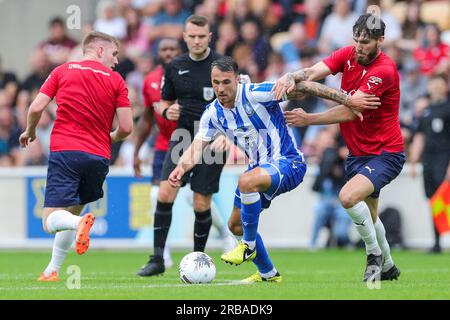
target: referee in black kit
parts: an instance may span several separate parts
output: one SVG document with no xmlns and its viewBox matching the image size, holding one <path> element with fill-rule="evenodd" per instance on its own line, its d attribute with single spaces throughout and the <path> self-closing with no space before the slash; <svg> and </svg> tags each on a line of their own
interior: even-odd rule
<svg viewBox="0 0 450 320">
<path fill-rule="evenodd" d="M 169 185 L 167 179 L 169 175 L 176 166 L 177 162 L 183 151 L 181 146 L 188 147 L 195 136 L 194 127 L 195 122 L 199 120 L 206 107 L 215 97 L 211 83 L 211 63 L 221 57 L 209 48 L 212 34 L 210 30 L 208 19 L 202 16 L 192 15 L 186 21 L 184 28 L 183 37 L 189 52 L 173 60 L 166 69 L 162 86 L 162 96 L 159 111 L 166 119 L 178 121 L 177 128 L 172 135 L 170 146 L 164 161 L 154 221 L 154 253 L 148 262 L 137 274 L 141 276 L 152 276 L 162 274 L 165 270 L 163 254 L 172 218 L 172 208 L 179 188 L 174 188 Z M 226 139 L 221 135 L 211 144 L 212 154 L 215 159 L 221 158 L 220 163 L 206 164 L 205 161 L 195 166 L 191 172 L 186 173 L 182 180 L 184 185 L 189 182 L 194 193 L 193 205 L 195 214 L 194 235 L 194 251 L 204 251 L 212 223 L 211 212 L 211 202 L 212 194 L 218 192 L 220 176 L 226 159 Z M 222 154 L 214 155 L 214 151 Z"/>
</svg>

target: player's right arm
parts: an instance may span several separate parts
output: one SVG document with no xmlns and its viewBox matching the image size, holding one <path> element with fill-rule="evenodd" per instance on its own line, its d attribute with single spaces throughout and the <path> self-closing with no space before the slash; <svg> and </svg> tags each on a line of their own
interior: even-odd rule
<svg viewBox="0 0 450 320">
<path fill-rule="evenodd" d="M 192 169 L 194 166 L 200 162 L 203 153 L 203 149 L 208 145 L 208 142 L 197 138 L 195 138 L 191 144 L 181 157 L 176 167 L 171 173 L 168 178 L 168 182 L 171 186 L 175 188 L 180 186 L 181 179 L 185 173 Z"/>
<path fill-rule="evenodd" d="M 131 108 L 127 107 L 121 107 L 116 109 L 116 113 L 118 121 L 118 127 L 114 131 L 110 133 L 111 141 L 113 143 L 123 140 L 131 134 L 133 130 L 133 121 L 132 112 Z"/>
<path fill-rule="evenodd" d="M 343 105 L 339 105 L 324 112 L 316 113 L 306 113 L 303 109 L 299 108 L 293 109 L 295 110 L 285 112 L 286 123 L 290 126 L 302 127 L 310 125 L 323 125 L 339 123 L 355 120 L 358 116 L 352 110 L 347 107 Z"/>
<path fill-rule="evenodd" d="M 19 142 L 22 147 L 26 147 L 30 143 L 36 139 L 36 127 L 41 117 L 42 113 L 47 106 L 52 100 L 49 96 L 40 92 L 31 104 L 28 111 L 27 120 L 27 126 L 24 132 L 19 136 Z"/>
<path fill-rule="evenodd" d="M 200 162 L 203 152 L 204 148 L 218 135 L 218 131 L 213 123 L 211 113 L 209 107 L 207 107 L 200 120 L 199 129 L 192 143 L 189 147 L 183 154 L 178 162 L 176 167 L 169 176 L 168 180 L 169 184 L 173 187 L 179 187 L 182 176 Z"/>
</svg>

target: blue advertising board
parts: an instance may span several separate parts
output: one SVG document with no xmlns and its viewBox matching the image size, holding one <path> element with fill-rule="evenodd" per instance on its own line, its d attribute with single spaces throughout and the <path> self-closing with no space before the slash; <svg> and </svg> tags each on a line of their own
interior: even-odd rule
<svg viewBox="0 0 450 320">
<path fill-rule="evenodd" d="M 128 176 L 107 176 L 103 187 L 104 193 L 103 198 L 87 205 L 84 211 L 95 214 L 96 220 L 91 232 L 92 238 L 119 239 L 139 239 L 152 240 L 153 234 L 153 215 L 150 194 L 152 186 L 148 177 L 140 179 Z M 46 176 L 28 176 L 27 181 L 27 238 L 53 238 L 42 229 L 42 215 L 46 180 Z M 174 206 L 172 224 L 169 235 L 169 240 L 180 241 L 192 238 L 194 214 L 191 205 L 192 193 L 188 186 L 181 189 Z M 235 189 L 238 177 L 234 172 L 223 173 L 220 184 L 220 192 L 213 197 L 216 208 L 218 208 L 223 219 L 227 221 L 232 209 Z"/>
</svg>

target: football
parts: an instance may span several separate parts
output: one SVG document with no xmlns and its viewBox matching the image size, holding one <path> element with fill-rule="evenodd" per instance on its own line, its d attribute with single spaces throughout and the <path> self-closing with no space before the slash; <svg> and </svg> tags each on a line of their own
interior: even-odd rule
<svg viewBox="0 0 450 320">
<path fill-rule="evenodd" d="M 179 275 L 182 282 L 188 284 L 196 284 L 209 283 L 214 280 L 216 273 L 216 268 L 214 263 L 211 257 L 206 254 L 202 252 L 192 252 L 183 257 L 179 265 Z"/>
</svg>

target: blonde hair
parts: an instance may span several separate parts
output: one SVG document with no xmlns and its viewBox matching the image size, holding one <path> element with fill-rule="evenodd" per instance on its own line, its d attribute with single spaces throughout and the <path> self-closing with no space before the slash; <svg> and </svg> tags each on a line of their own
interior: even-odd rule
<svg viewBox="0 0 450 320">
<path fill-rule="evenodd" d="M 105 33 L 104 33 L 97 31 L 93 31 L 89 33 L 84 37 L 82 44 L 83 53 L 85 53 L 87 48 L 93 43 L 97 41 L 102 41 L 109 42 L 115 44 L 118 48 L 120 45 L 119 40 L 114 37 Z"/>
</svg>

